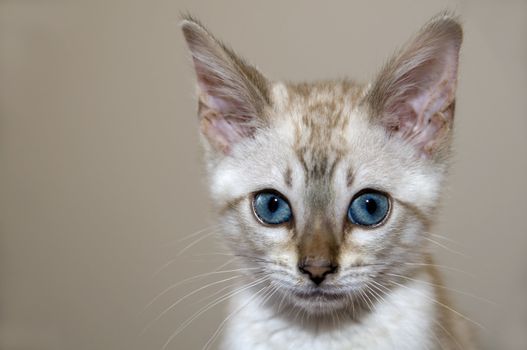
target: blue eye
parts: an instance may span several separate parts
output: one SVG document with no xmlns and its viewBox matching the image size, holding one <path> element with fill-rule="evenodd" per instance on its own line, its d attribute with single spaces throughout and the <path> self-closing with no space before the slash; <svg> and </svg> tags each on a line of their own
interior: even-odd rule
<svg viewBox="0 0 527 350">
<path fill-rule="evenodd" d="M 371 190 L 361 193 L 352 200 L 348 210 L 348 218 L 352 223 L 363 226 L 373 226 L 378 224 L 384 220 L 388 213 L 390 205 L 388 197 L 384 194 Z"/>
<path fill-rule="evenodd" d="M 253 209 L 257 217 L 264 223 L 272 225 L 277 225 L 291 220 L 292 214 L 291 208 L 285 198 L 273 191 L 264 191 L 255 195 L 253 203 Z"/>
</svg>

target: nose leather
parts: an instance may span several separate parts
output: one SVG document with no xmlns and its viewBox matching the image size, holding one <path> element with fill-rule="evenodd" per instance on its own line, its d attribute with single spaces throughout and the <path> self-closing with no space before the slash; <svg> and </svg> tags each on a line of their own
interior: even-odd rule
<svg viewBox="0 0 527 350">
<path fill-rule="evenodd" d="M 307 274 L 312 281 L 317 285 L 319 285 L 323 282 L 327 275 L 332 273 L 336 271 L 337 267 L 332 264 L 328 261 L 320 260 L 305 259 L 298 265 L 299 269 L 302 273 Z"/>
</svg>

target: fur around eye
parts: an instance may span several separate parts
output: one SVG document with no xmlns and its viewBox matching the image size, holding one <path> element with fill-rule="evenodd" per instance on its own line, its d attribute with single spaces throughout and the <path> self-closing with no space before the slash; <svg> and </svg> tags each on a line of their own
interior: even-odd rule
<svg viewBox="0 0 527 350">
<path fill-rule="evenodd" d="M 362 226 L 374 226 L 380 224 L 386 217 L 390 208 L 390 203 L 388 198 L 385 194 L 372 190 L 361 191 L 361 193 L 352 199 L 352 200 L 348 210 L 348 219 L 354 224 Z"/>
<path fill-rule="evenodd" d="M 278 225 L 290 221 L 292 217 L 292 210 L 286 199 L 278 193 L 274 191 L 266 190 L 256 194 L 253 201 L 253 210 L 258 219 L 262 222 L 269 225 Z"/>
</svg>

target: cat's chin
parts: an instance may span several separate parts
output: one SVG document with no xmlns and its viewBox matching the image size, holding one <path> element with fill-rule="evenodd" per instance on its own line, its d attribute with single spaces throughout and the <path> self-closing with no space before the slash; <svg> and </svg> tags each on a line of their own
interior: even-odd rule
<svg viewBox="0 0 527 350">
<path fill-rule="evenodd" d="M 316 288 L 318 289 L 304 290 L 294 290 L 289 292 L 289 301 L 296 308 L 304 309 L 307 314 L 318 315 L 324 315 L 332 313 L 336 311 L 350 308 L 353 303 L 353 297 L 348 293 L 337 292 L 329 290 L 325 290 Z"/>
</svg>

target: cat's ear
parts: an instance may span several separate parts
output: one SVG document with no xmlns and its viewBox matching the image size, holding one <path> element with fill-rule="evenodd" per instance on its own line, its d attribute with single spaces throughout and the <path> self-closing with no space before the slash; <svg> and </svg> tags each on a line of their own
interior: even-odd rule
<svg viewBox="0 0 527 350">
<path fill-rule="evenodd" d="M 232 146 L 244 138 L 252 136 L 256 130 L 265 124 L 265 108 L 269 104 L 268 87 L 268 82 L 261 73 L 212 36 L 199 22 L 187 16 L 181 23 L 183 33 L 191 53 L 198 81 L 199 114 L 202 133 L 214 149 L 223 153 L 228 154 Z"/>
<path fill-rule="evenodd" d="M 458 69 L 459 52 L 462 41 L 462 29 L 459 23 L 453 17 L 446 14 L 442 14 L 433 19 L 385 65 L 369 90 L 366 100 L 374 120 L 380 121 L 390 134 L 399 136 L 412 143 L 423 155 L 433 157 L 441 148 L 445 148 L 453 121 Z"/>
</svg>

